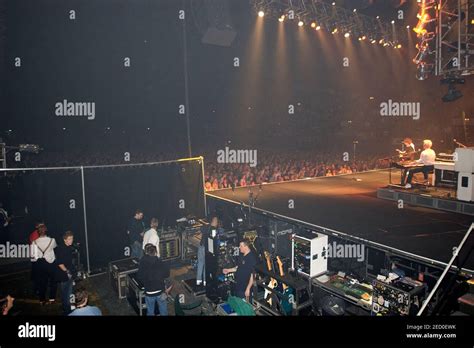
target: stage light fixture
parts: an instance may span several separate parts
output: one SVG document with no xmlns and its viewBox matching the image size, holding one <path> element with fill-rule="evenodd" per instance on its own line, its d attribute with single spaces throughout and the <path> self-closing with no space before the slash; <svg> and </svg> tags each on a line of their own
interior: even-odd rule
<svg viewBox="0 0 474 348">
<path fill-rule="evenodd" d="M 299 27 L 301 27 L 305 24 L 304 23 L 303 21 L 299 21 L 298 24 Z"/>
<path fill-rule="evenodd" d="M 318 32 L 321 28 L 322 27 L 318 25 L 316 28 L 316 29 Z"/>
<path fill-rule="evenodd" d="M 417 69 L 416 78 L 421 81 L 423 81 L 427 79 L 429 75 L 430 71 L 430 66 L 424 63 L 422 63 L 418 65 Z"/>
<path fill-rule="evenodd" d="M 350 33 L 348 32 L 347 31 L 344 35 L 345 38 L 349 38 L 350 37 Z"/>
<path fill-rule="evenodd" d="M 258 14 L 259 17 L 264 17 L 265 14 L 264 11 L 259 11 Z"/>
<path fill-rule="evenodd" d="M 449 86 L 448 93 L 442 97 L 442 101 L 445 102 L 453 102 L 463 97 L 463 93 L 462 95 L 461 91 L 457 90 L 454 84 L 450 84 Z"/>
<path fill-rule="evenodd" d="M 311 24 L 311 28 L 316 28 L 316 26 L 317 26 L 315 22 L 312 22 Z"/>
</svg>

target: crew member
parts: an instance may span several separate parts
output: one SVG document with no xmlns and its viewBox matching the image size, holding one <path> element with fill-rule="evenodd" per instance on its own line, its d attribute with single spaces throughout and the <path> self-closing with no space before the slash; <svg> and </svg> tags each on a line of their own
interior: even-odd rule
<svg viewBox="0 0 474 348">
<path fill-rule="evenodd" d="M 47 236 L 47 227 L 43 223 L 39 228 L 39 238 L 32 242 L 31 249 L 32 257 L 31 261 L 35 264 L 32 268 L 35 270 L 34 279 L 38 287 L 40 302 L 42 304 L 51 303 L 55 302 L 57 287 L 55 260 L 55 255 L 54 250 L 57 245 L 55 239 Z M 46 301 L 46 292 L 49 284 L 49 302 Z"/>
<path fill-rule="evenodd" d="M 145 230 L 145 225 L 143 221 L 143 213 L 141 210 L 137 209 L 134 216 L 129 223 L 127 229 L 127 233 L 129 237 L 130 243 L 131 253 L 131 257 L 140 258 L 143 256 L 142 241 Z"/>
<path fill-rule="evenodd" d="M 200 245 L 198 249 L 197 267 L 196 284 L 198 286 L 206 286 L 206 269 L 205 264 L 206 254 L 208 239 L 210 237 L 214 238 L 216 235 L 220 235 L 224 232 L 223 228 L 219 226 L 219 220 L 217 216 L 212 216 L 210 224 L 201 228 L 202 237 Z"/>
<path fill-rule="evenodd" d="M 424 151 L 422 151 L 420 155 L 420 159 L 416 161 L 416 163 L 424 165 L 419 167 L 408 169 L 404 176 L 403 175 L 402 182 L 407 174 L 407 178 L 405 188 L 409 189 L 412 187 L 411 182 L 414 174 L 417 173 L 422 172 L 425 180 L 428 180 L 428 174 L 434 170 L 434 165 L 436 158 L 436 154 L 434 150 L 432 150 L 432 141 L 427 139 L 423 141 L 423 145 Z"/>
<path fill-rule="evenodd" d="M 84 289 L 77 289 L 74 294 L 75 302 L 75 310 L 70 313 L 69 316 L 102 316 L 101 310 L 97 307 L 88 305 L 89 293 Z"/>
<path fill-rule="evenodd" d="M 63 242 L 55 250 L 57 268 L 57 279 L 60 283 L 61 297 L 63 311 L 64 315 L 68 315 L 71 311 L 71 298 L 73 283 L 73 276 L 75 273 L 75 268 L 73 264 L 73 249 L 72 245 L 75 237 L 71 231 L 66 231 L 63 236 Z"/>
<path fill-rule="evenodd" d="M 145 247 L 145 255 L 140 261 L 137 277 L 139 281 L 143 284 L 145 291 L 145 299 L 147 310 L 147 316 L 155 316 L 155 305 L 158 304 L 159 310 L 161 316 L 168 316 L 167 300 L 168 294 L 171 289 L 171 287 L 166 288 L 165 281 L 170 275 L 170 270 L 167 264 L 163 263 L 161 259 L 157 257 L 157 251 L 155 245 L 147 244 Z"/>
<path fill-rule="evenodd" d="M 241 254 L 239 257 L 238 263 L 236 267 L 227 269 L 223 269 L 223 274 L 234 273 L 235 271 L 235 282 L 233 291 L 233 295 L 240 298 L 244 299 L 251 304 L 253 286 L 254 278 L 254 273 L 255 267 L 257 263 L 257 257 L 251 249 L 248 241 L 244 240 L 239 243 L 239 250 Z"/>
<path fill-rule="evenodd" d="M 159 222 L 157 218 L 152 218 L 150 224 L 150 229 L 144 233 L 143 239 L 142 248 L 144 251 L 146 244 L 151 244 L 155 246 L 157 251 L 157 257 L 160 257 L 160 250 L 159 245 L 160 241 L 157 230 L 159 225 Z"/>
</svg>

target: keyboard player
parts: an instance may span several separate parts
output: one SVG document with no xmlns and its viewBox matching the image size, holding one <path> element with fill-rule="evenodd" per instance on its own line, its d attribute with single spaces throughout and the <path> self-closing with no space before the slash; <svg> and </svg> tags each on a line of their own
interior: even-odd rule
<svg viewBox="0 0 474 348">
<path fill-rule="evenodd" d="M 432 141 L 427 139 L 423 141 L 423 150 L 420 155 L 419 159 L 413 163 L 413 167 L 407 169 L 404 173 L 402 179 L 402 186 L 406 179 L 405 188 L 411 188 L 411 182 L 414 174 L 422 172 L 426 181 L 428 178 L 428 174 L 434 170 L 434 166 L 436 158 L 436 154 L 434 150 L 432 150 Z"/>
<path fill-rule="evenodd" d="M 415 146 L 411 138 L 405 138 L 402 143 L 404 146 L 404 151 L 397 149 L 398 155 L 398 162 L 392 162 L 390 166 L 401 169 L 403 171 L 401 184 L 402 186 L 406 185 L 404 181 L 407 175 L 407 171 L 409 167 L 407 167 L 407 163 L 412 163 L 415 159 L 416 153 Z"/>
</svg>

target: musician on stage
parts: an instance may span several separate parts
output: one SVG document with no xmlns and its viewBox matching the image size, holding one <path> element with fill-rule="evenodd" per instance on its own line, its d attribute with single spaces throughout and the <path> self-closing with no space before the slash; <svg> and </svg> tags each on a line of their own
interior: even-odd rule
<svg viewBox="0 0 474 348">
<path fill-rule="evenodd" d="M 402 143 L 404 144 L 406 150 L 402 151 L 397 149 L 397 151 L 398 151 L 402 161 L 414 161 L 415 159 L 416 152 L 415 147 L 411 138 L 405 138 Z"/>
<path fill-rule="evenodd" d="M 401 183 L 402 186 L 405 185 L 404 179 L 406 178 L 408 168 L 406 167 L 406 163 L 411 162 L 415 160 L 416 151 L 412 139 L 407 137 L 403 141 L 402 143 L 405 147 L 404 151 L 397 149 L 399 161 L 397 162 L 392 162 L 390 166 L 401 169 L 403 171 Z"/>
<path fill-rule="evenodd" d="M 402 185 L 405 180 L 405 177 L 407 177 L 405 187 L 408 189 L 412 187 L 411 182 L 414 174 L 417 173 L 422 172 L 425 180 L 428 180 L 428 174 L 434 170 L 434 165 L 436 157 L 436 154 L 434 150 L 432 150 L 432 141 L 427 139 L 423 141 L 423 145 L 424 151 L 421 152 L 419 160 L 415 161 L 416 164 L 422 164 L 423 166 L 408 169 L 404 174 L 402 178 Z"/>
</svg>

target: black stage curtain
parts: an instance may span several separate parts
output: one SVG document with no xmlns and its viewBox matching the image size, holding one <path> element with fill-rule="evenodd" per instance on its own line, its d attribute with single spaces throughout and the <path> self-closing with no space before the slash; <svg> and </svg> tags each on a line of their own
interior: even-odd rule
<svg viewBox="0 0 474 348">
<path fill-rule="evenodd" d="M 187 161 L 168 164 L 124 167 L 85 169 L 85 189 L 86 197 L 90 261 L 92 269 L 103 267 L 110 261 L 127 257 L 128 238 L 126 234 L 127 223 L 133 216 L 136 209 L 144 210 L 144 223 L 148 228 L 151 217 L 159 218 L 161 226 L 175 226 L 178 218 L 190 215 L 198 217 L 204 217 L 204 193 L 201 164 L 196 161 Z M 184 209 L 179 208 L 180 200 L 184 201 Z"/>
<path fill-rule="evenodd" d="M 0 179 L 0 198 L 10 215 L 15 216 L 9 230 L 10 241 L 18 243 L 26 243 L 30 234 L 34 229 L 34 223 L 40 220 L 45 222 L 48 228 L 48 235 L 55 238 L 58 245 L 62 240 L 63 233 L 69 230 L 75 234 L 75 242 L 79 243 L 81 249 L 85 247 L 84 226 L 82 193 L 81 174 L 79 170 L 40 170 L 34 171 L 17 172 L 7 177 L 3 176 Z"/>
<path fill-rule="evenodd" d="M 205 217 L 203 180 L 201 163 L 197 160 L 164 164 L 118 167 L 84 168 L 84 174 L 90 269 L 95 271 L 105 267 L 111 261 L 127 257 L 124 250 L 128 245 L 126 230 L 128 221 L 133 217 L 135 209 L 142 209 L 145 214 L 144 222 L 148 227 L 151 217 L 157 217 L 163 226 L 175 226 L 178 218 L 191 215 L 200 218 Z M 14 175 L 0 177 L 0 199 L 9 213 L 18 216 L 11 228 L 11 240 L 26 242 L 29 235 L 34 229 L 34 222 L 39 219 L 44 220 L 48 227 L 50 235 L 59 243 L 64 232 L 71 229 L 75 234 L 75 240 L 80 243 L 82 261 L 85 266 L 85 236 L 81 173 L 80 170 L 44 170 L 40 171 L 18 172 Z M 70 208 L 71 200 L 74 200 L 75 208 Z M 184 203 L 184 208 L 180 208 L 180 203 Z"/>
</svg>

